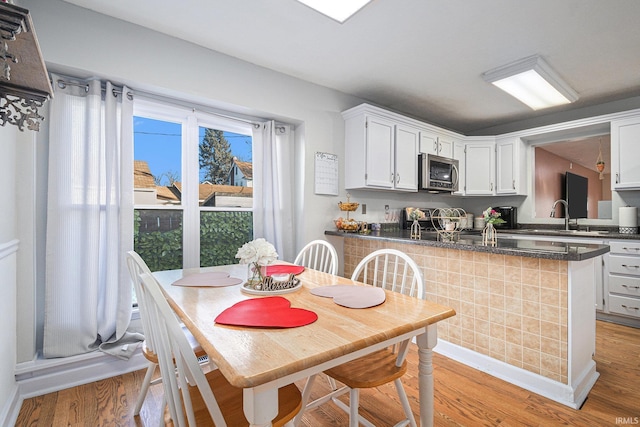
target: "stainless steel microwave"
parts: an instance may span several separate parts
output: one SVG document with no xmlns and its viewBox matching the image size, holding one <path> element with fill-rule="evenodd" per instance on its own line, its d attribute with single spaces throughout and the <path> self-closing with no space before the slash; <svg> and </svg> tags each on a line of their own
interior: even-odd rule
<svg viewBox="0 0 640 427">
<path fill-rule="evenodd" d="M 458 191 L 459 171 L 458 167 L 459 161 L 455 159 L 438 156 L 430 154 L 420 153 L 418 161 L 418 176 L 419 180 L 418 185 L 419 190 L 436 193 L 447 192 L 453 192 Z"/>
</svg>

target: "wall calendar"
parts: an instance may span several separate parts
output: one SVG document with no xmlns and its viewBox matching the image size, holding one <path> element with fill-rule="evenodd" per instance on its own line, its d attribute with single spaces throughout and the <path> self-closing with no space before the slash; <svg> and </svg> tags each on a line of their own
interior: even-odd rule
<svg viewBox="0 0 640 427">
<path fill-rule="evenodd" d="M 334 154 L 319 152 L 315 152 L 315 194 L 334 195 L 338 195 L 338 156 Z"/>
</svg>

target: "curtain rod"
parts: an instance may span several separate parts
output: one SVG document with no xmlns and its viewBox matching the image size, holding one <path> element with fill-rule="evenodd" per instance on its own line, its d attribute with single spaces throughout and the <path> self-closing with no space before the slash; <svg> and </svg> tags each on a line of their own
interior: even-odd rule
<svg viewBox="0 0 640 427">
<path fill-rule="evenodd" d="M 89 83 L 81 83 L 73 81 L 65 80 L 61 79 L 57 79 L 56 82 L 57 86 L 63 89 L 69 86 L 73 86 L 83 88 L 85 89 L 85 93 L 89 91 Z M 112 90 L 112 95 L 116 96 L 123 93 L 122 88 L 114 87 Z M 129 90 L 126 95 L 129 100 L 133 100 L 133 93 Z M 104 86 L 101 88 L 103 92 L 107 90 Z"/>
<path fill-rule="evenodd" d="M 170 98 L 164 96 L 142 91 L 130 89 L 127 93 L 127 97 L 131 100 L 134 94 L 139 97 L 163 102 L 172 105 L 179 105 L 193 110 L 198 111 L 243 123 L 252 125 L 256 129 L 260 127 L 263 122 L 269 120 L 262 118 L 243 118 L 226 114 L 213 110 L 209 107 L 178 99 Z M 72 80 L 87 80 L 80 78 L 76 78 L 68 76 L 61 76 L 64 78 L 58 78 L 56 84 L 63 89 L 68 86 L 84 87 L 87 92 L 89 88 L 88 83 L 81 83 Z M 122 93 L 122 88 L 113 88 L 114 97 Z M 283 126 L 279 126 L 275 129 L 284 132 Z M 53 85 L 53 82 L 50 74 L 50 79 Z M 106 90 L 103 86 L 102 91 Z"/>
</svg>

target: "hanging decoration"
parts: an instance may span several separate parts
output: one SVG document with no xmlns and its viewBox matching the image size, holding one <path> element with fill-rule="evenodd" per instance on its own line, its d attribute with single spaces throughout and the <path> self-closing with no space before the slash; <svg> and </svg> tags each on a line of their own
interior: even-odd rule
<svg viewBox="0 0 640 427">
<path fill-rule="evenodd" d="M 604 179 L 604 174 L 603 172 L 605 168 L 605 163 L 603 160 L 602 153 L 601 138 L 599 141 L 599 154 L 596 163 L 596 168 L 599 173 L 599 179 L 602 180 Z"/>
<path fill-rule="evenodd" d="M 30 14 L 28 10 L 0 0 L 0 127 L 7 123 L 17 126 L 21 132 L 26 128 L 37 132 L 44 117 L 40 114 L 40 109 L 52 96 L 53 92 L 44 61 L 42 57 Z"/>
</svg>

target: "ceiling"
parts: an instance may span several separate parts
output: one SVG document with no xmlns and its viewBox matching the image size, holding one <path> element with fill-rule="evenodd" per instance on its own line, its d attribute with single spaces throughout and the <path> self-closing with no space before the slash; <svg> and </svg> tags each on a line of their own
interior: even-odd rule
<svg viewBox="0 0 640 427">
<path fill-rule="evenodd" d="M 342 25 L 293 0 L 182 0 L 178 2 L 163 0 L 65 0 L 70 3 L 146 27 L 261 66 L 359 97 L 371 103 L 469 135 L 485 134 L 493 128 L 533 120 L 550 120 L 549 115 L 574 111 L 592 111 L 588 107 L 640 96 L 640 0 L 482 0 L 374 0 Z M 534 54 L 540 54 L 580 96 L 574 104 L 535 112 L 482 79 L 483 72 Z"/>
<path fill-rule="evenodd" d="M 610 135 L 597 136 L 564 141 L 541 145 L 542 148 L 558 156 L 571 161 L 594 171 L 596 170 L 596 163 L 601 152 L 602 159 L 605 163 L 604 174 L 610 173 L 611 169 L 610 142 Z"/>
</svg>

